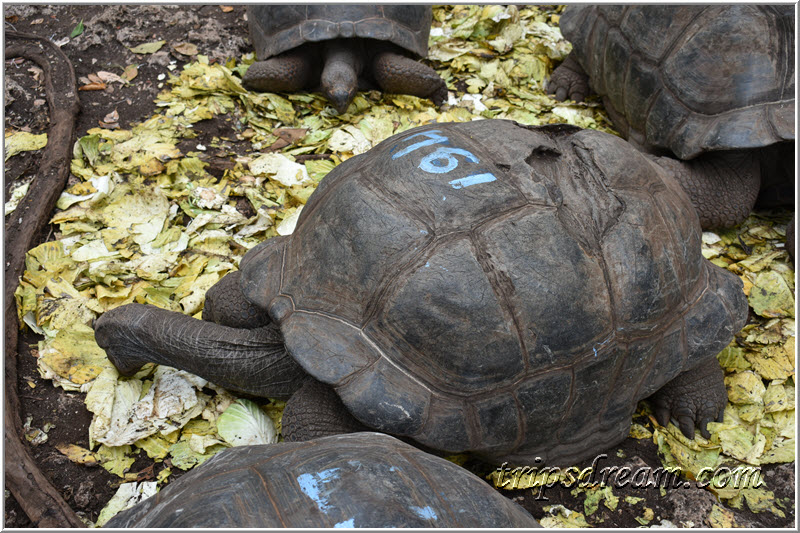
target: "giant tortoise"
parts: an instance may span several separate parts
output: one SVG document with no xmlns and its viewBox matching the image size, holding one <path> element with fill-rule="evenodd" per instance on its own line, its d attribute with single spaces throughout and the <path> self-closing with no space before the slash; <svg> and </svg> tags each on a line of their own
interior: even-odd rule
<svg viewBox="0 0 800 533">
<path fill-rule="evenodd" d="M 420 527 L 481 528 L 540 527 L 537 521 L 524 509 L 503 496 L 474 474 L 446 460 L 426 453 L 385 434 L 373 433 L 354 433 L 327 437 L 302 443 L 283 443 L 232 448 L 223 451 L 140 504 L 115 516 L 105 527 L 190 528 L 255 528 Z"/>
<path fill-rule="evenodd" d="M 760 206 L 794 205 L 795 74 L 794 50 L 795 22 L 793 5 L 691 5 L 568 6 L 559 21 L 564 36 L 573 44 L 573 51 L 552 76 L 548 88 L 560 101 L 569 98 L 579 101 L 589 94 L 589 86 L 600 95 L 615 127 L 631 142 L 658 155 L 660 163 L 675 173 L 697 208 L 703 228 L 727 227 L 741 222 L 753 208 L 761 189 Z"/>
<path fill-rule="evenodd" d="M 261 91 L 291 91 L 319 87 L 339 113 L 345 113 L 358 88 L 379 87 L 387 92 L 408 94 L 431 99 L 438 105 L 446 99 L 447 91 L 444 82 L 433 69 L 414 60 L 427 55 L 429 33 L 432 19 L 431 7 L 420 5 L 390 5 L 384 4 L 332 5 L 316 4 L 294 5 L 249 5 L 247 10 L 250 33 L 259 61 L 249 66 L 242 83 L 248 88 Z"/>
<path fill-rule="evenodd" d="M 238 273 L 224 277 L 206 299 L 205 321 L 138 303 L 108 311 L 96 321 L 96 338 L 120 372 L 129 376 L 149 361 L 185 369 L 233 391 L 260 396 L 290 395 L 308 375 L 323 383 L 360 423 L 383 432 L 408 437 L 435 450 L 476 453 L 495 463 L 532 464 L 537 459 L 563 464 L 596 454 L 626 437 L 637 402 L 654 394 L 657 416 L 666 424 L 671 414 L 691 439 L 696 424 L 705 435 L 707 422 L 721 418 L 727 397 L 716 355 L 745 323 L 748 307 L 739 278 L 702 258 L 698 217 L 678 182 L 625 141 L 605 133 L 562 125 L 527 127 L 505 119 L 433 124 L 394 135 L 364 154 L 349 159 L 328 174 L 306 203 L 293 234 L 270 238 L 245 254 Z M 299 413 L 311 424 L 327 425 L 329 415 L 319 409 L 293 406 L 298 394 L 287 405 L 285 425 L 301 424 Z"/>
</svg>

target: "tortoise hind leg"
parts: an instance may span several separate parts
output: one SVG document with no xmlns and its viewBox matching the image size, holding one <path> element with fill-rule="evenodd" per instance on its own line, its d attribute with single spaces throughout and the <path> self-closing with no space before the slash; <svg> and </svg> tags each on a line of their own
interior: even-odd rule
<svg viewBox="0 0 800 533">
<path fill-rule="evenodd" d="M 339 397 L 331 387 L 313 379 L 309 378 L 287 403 L 283 415 L 281 432 L 285 440 L 290 442 L 305 441 L 326 436 L 363 431 L 370 431 L 349 413 Z"/>
<path fill-rule="evenodd" d="M 716 358 L 709 358 L 697 367 L 682 373 L 666 384 L 648 399 L 653 403 L 656 419 L 660 425 L 666 427 L 672 418 L 677 420 L 677 425 L 687 438 L 693 439 L 696 425 L 705 438 L 711 438 L 706 425 L 713 420 L 721 423 L 728 398 L 722 370 Z"/>
<path fill-rule="evenodd" d="M 571 52 L 560 66 L 555 69 L 551 76 L 546 88 L 547 93 L 554 94 L 557 101 L 563 101 L 568 98 L 576 102 L 582 102 L 590 93 L 589 81 L 588 76 L 575 58 L 575 52 Z"/>
<path fill-rule="evenodd" d="M 759 161 L 754 153 L 744 152 L 723 152 L 709 153 L 688 161 L 680 161 L 667 157 L 656 157 L 656 162 L 674 176 L 688 195 L 700 219 L 700 224 L 703 230 L 729 227 L 739 224 L 747 217 L 752 210 L 759 192 L 761 182 Z"/>
<path fill-rule="evenodd" d="M 434 69 L 415 60 L 393 52 L 387 49 L 383 49 L 374 56 L 372 64 L 373 75 L 381 88 L 387 93 L 406 94 L 430 99 L 437 105 L 443 104 L 447 96 L 447 88 L 444 82 Z"/>
<path fill-rule="evenodd" d="M 296 91 L 309 87 L 313 82 L 314 63 L 306 49 L 295 49 L 266 60 L 253 63 L 248 69 L 243 78 L 243 85 L 248 89 L 263 92 Z"/>
</svg>

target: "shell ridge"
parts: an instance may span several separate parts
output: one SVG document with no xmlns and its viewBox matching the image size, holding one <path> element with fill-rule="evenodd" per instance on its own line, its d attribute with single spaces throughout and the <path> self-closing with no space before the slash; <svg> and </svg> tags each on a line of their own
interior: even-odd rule
<svg viewBox="0 0 800 533">
<path fill-rule="evenodd" d="M 458 523 L 457 518 L 448 499 L 442 498 L 440 490 L 435 490 L 437 484 L 437 480 L 440 484 L 442 480 L 432 479 L 425 468 L 410 454 L 402 453 L 399 454 L 410 463 L 414 467 L 416 472 L 424 479 L 430 489 L 436 495 L 439 505 L 435 509 L 446 509 L 451 518 L 452 523 Z M 421 507 L 430 505 L 430 502 L 417 500 Z"/>
<path fill-rule="evenodd" d="M 523 445 L 527 436 L 527 430 L 528 430 L 525 416 L 523 416 L 523 409 L 519 399 L 517 397 L 516 392 L 516 387 L 515 387 L 509 391 L 515 404 L 518 431 L 517 432 L 517 437 L 514 443 L 510 446 L 509 452 L 513 452 Z M 525 357 L 527 365 L 527 357 Z"/>
<path fill-rule="evenodd" d="M 657 59 L 656 63 L 660 66 L 664 59 L 672 55 L 675 51 L 677 49 L 684 45 L 688 38 L 693 36 L 700 28 L 706 13 L 710 8 L 707 6 L 701 10 L 691 22 L 679 33 L 675 37 L 668 47 L 667 46 L 661 56 Z"/>
<path fill-rule="evenodd" d="M 480 266 L 488 283 L 491 288 L 500 307 L 511 319 L 517 337 L 520 356 L 523 361 L 523 375 L 528 373 L 530 364 L 520 318 L 510 299 L 506 285 L 512 285 L 510 291 L 513 292 L 513 283 L 501 268 L 492 261 L 477 233 L 471 231 L 470 240 L 474 257 Z"/>
<path fill-rule="evenodd" d="M 387 301 L 393 293 L 399 290 L 403 285 L 402 280 L 406 279 L 413 274 L 413 267 L 423 258 L 427 257 L 432 250 L 436 248 L 442 237 L 434 234 L 432 218 L 426 220 L 423 214 L 407 208 L 401 197 L 390 190 L 384 189 L 380 182 L 373 183 L 368 180 L 364 180 L 366 186 L 382 200 L 398 207 L 402 214 L 425 226 L 429 236 L 426 243 L 417 250 L 412 249 L 398 259 L 396 270 L 385 273 L 382 279 L 378 282 L 374 291 L 364 308 L 361 327 L 362 330 L 382 312 Z"/>
<path fill-rule="evenodd" d="M 248 470 L 256 475 L 261 482 L 264 492 L 266 492 L 268 499 L 274 510 L 276 516 L 284 528 L 289 527 L 284 520 L 282 514 L 281 509 L 278 504 L 269 488 L 269 484 L 258 469 L 251 465 Z"/>
</svg>

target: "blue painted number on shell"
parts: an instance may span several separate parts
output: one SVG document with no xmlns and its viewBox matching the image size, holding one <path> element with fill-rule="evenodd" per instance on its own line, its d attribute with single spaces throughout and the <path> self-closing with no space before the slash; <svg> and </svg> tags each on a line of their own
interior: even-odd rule
<svg viewBox="0 0 800 533">
<path fill-rule="evenodd" d="M 476 163 L 480 160 L 470 152 L 466 150 L 458 148 L 442 147 L 422 158 L 418 166 L 421 169 L 427 172 L 437 174 L 450 172 L 458 166 L 458 161 L 453 155 L 459 155 L 463 156 L 470 161 Z"/>
<path fill-rule="evenodd" d="M 412 135 L 406 138 L 406 140 L 421 136 L 428 137 L 428 140 L 419 142 L 408 146 L 407 147 L 392 155 L 392 159 L 396 159 L 422 147 L 438 143 L 447 143 L 449 138 L 439 135 L 440 130 L 431 130 L 429 131 L 423 132 Z"/>
<path fill-rule="evenodd" d="M 418 168 L 428 173 L 437 174 L 442 174 L 450 172 L 458 166 L 459 162 L 455 156 L 461 156 L 472 163 L 479 163 L 479 159 L 473 154 L 465 149 L 450 147 L 440 147 L 421 159 Z M 404 156 L 420 148 L 434 144 L 448 144 L 450 139 L 440 134 L 441 130 L 430 130 L 410 135 L 406 140 L 418 137 L 424 137 L 428 139 L 410 145 L 392 155 L 393 160 Z M 448 182 L 455 190 L 478 184 L 492 182 L 498 179 L 493 174 L 486 172 L 474 174 Z M 398 146 L 393 146 L 392 151 L 396 150 Z"/>
<path fill-rule="evenodd" d="M 455 189 L 459 189 L 473 185 L 484 183 L 492 182 L 497 179 L 492 173 L 481 173 L 450 181 L 449 184 Z"/>
</svg>

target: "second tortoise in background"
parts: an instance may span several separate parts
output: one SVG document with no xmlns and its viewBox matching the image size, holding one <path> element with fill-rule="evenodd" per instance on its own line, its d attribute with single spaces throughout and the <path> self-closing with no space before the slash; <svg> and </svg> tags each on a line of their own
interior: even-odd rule
<svg viewBox="0 0 800 533">
<path fill-rule="evenodd" d="M 250 33 L 259 61 L 250 66 L 243 80 L 244 85 L 250 89 L 262 91 L 294 91 L 319 87 L 339 113 L 345 113 L 357 90 L 377 86 L 386 92 L 407 94 L 431 99 L 439 106 L 448 95 L 444 82 L 433 69 L 415 60 L 427 56 L 429 34 L 432 18 L 431 6 L 418 5 L 325 5 L 321 4 L 291 5 L 249 5 L 247 10 Z"/>
<path fill-rule="evenodd" d="M 633 144 L 659 156 L 658 163 L 673 172 L 692 199 L 704 230 L 740 224 L 757 202 L 766 207 L 794 204 L 795 77 L 794 72 L 794 6 L 719 5 L 568 6 L 560 21 L 562 33 L 573 45 L 573 51 L 552 76 L 548 88 L 560 101 L 569 98 L 579 102 L 593 90 L 600 95 L 616 129 Z"/>
</svg>

